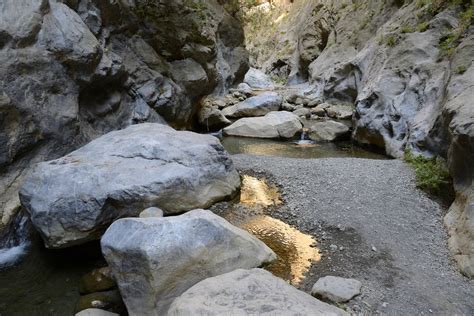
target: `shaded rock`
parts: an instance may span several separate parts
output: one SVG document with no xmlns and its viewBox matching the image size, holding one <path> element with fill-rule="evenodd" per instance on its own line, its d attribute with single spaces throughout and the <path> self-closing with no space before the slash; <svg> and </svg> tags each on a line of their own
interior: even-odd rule
<svg viewBox="0 0 474 316">
<path fill-rule="evenodd" d="M 297 108 L 296 106 L 287 102 L 284 102 L 281 107 L 281 110 L 284 111 L 292 112 L 296 110 Z"/>
<path fill-rule="evenodd" d="M 187 93 L 193 97 L 205 94 L 206 92 L 209 93 L 208 89 L 208 77 L 206 72 L 202 66 L 193 59 L 187 59 L 175 61 L 171 63 L 171 68 L 172 76 L 174 80 L 183 84 L 185 88 Z"/>
<path fill-rule="evenodd" d="M 82 277 L 79 289 L 81 293 L 90 293 L 103 291 L 108 290 L 116 286 L 116 283 L 112 275 L 109 267 L 105 267 L 96 269 Z"/>
<path fill-rule="evenodd" d="M 41 234 L 47 247 L 54 248 L 70 246 L 99 238 L 108 225 L 118 218 L 129 216 L 138 216 L 139 212 L 148 206 L 157 206 L 164 210 L 165 214 L 173 214 L 201 207 L 208 207 L 213 203 L 233 195 L 240 186 L 239 175 L 233 166 L 229 156 L 215 137 L 188 132 L 179 132 L 169 127 L 159 124 L 146 123 L 131 126 L 123 130 L 109 133 L 97 139 L 68 155 L 56 160 L 39 164 L 25 182 L 19 194 L 22 204 L 30 214 L 32 222 Z"/>
<path fill-rule="evenodd" d="M 119 314 L 114 313 L 99 309 L 93 308 L 88 308 L 74 315 L 77 316 L 119 316 Z"/>
<path fill-rule="evenodd" d="M 310 110 L 311 113 L 316 115 L 320 117 L 326 117 L 327 115 L 326 110 L 327 104 L 320 104 Z"/>
<path fill-rule="evenodd" d="M 227 117 L 232 118 L 236 118 L 258 116 L 262 116 L 272 111 L 278 111 L 282 103 L 282 98 L 277 93 L 271 92 L 267 92 L 261 94 L 254 97 L 249 98 L 244 101 L 232 106 L 226 108 L 221 112 Z"/>
<path fill-rule="evenodd" d="M 309 138 L 316 141 L 327 141 L 329 142 L 341 139 L 350 137 L 350 129 L 344 124 L 329 120 L 328 121 L 318 122 L 312 124 L 310 130 L 308 134 Z"/>
<path fill-rule="evenodd" d="M 220 217 L 207 210 L 196 210 L 174 217 L 138 219 L 129 218 L 119 220 L 112 224 L 101 240 L 102 251 L 115 276 L 124 300 L 131 315 L 164 315 L 175 298 L 200 281 L 207 278 L 232 271 L 239 268 L 254 268 L 273 261 L 276 257 L 273 251 L 255 237 L 243 230 L 233 226 Z"/>
<path fill-rule="evenodd" d="M 262 138 L 292 138 L 299 132 L 300 132 L 303 126 L 297 115 L 289 112 L 282 111 L 280 112 L 271 112 L 262 117 L 248 118 L 244 118 L 240 119 L 231 125 L 225 128 L 223 131 L 225 135 Z"/>
<path fill-rule="evenodd" d="M 164 211 L 159 208 L 155 207 L 151 207 L 142 211 L 139 215 L 140 218 L 160 218 L 164 216 Z"/>
<path fill-rule="evenodd" d="M 270 77 L 260 70 L 251 67 L 245 75 L 244 79 L 244 83 L 248 84 L 251 88 L 260 89 L 270 89 L 274 87 L 274 84 Z"/>
<path fill-rule="evenodd" d="M 222 112 L 217 108 L 211 106 L 205 105 L 200 110 L 198 114 L 198 120 L 200 125 L 207 131 L 214 131 L 222 129 L 222 128 L 231 124 L 231 121 L 226 118 Z"/>
<path fill-rule="evenodd" d="M 121 295 L 118 290 L 111 290 L 113 291 L 98 292 L 85 295 L 80 297 L 75 309 L 76 313 L 87 309 L 94 308 L 102 309 L 116 313 L 123 313 L 126 309 L 123 302 Z"/>
<path fill-rule="evenodd" d="M 361 282 L 357 280 L 331 276 L 325 276 L 327 277 L 320 278 L 313 287 L 311 291 L 312 295 L 320 298 L 329 300 L 336 303 L 340 303 L 348 301 L 357 295 L 361 294 Z"/>
<path fill-rule="evenodd" d="M 244 270 L 240 269 L 232 272 L 204 280 L 190 288 L 174 301 L 169 310 L 168 315 L 172 316 L 197 315 L 279 315 L 284 316 L 295 315 L 317 315 L 321 316 L 338 315 L 349 315 L 340 309 L 320 301 L 286 283 L 286 282 L 261 269 Z"/>
<path fill-rule="evenodd" d="M 244 94 L 245 96 L 250 97 L 253 95 L 253 91 L 251 87 L 246 83 L 241 83 L 237 86 L 237 90 Z"/>
<path fill-rule="evenodd" d="M 38 41 L 40 45 L 53 53 L 62 62 L 75 66 L 84 66 L 88 67 L 95 66 L 99 61 L 102 52 L 98 41 L 95 36 L 91 33 L 87 26 L 76 12 L 72 10 L 64 4 L 60 3 L 52 2 L 50 13 L 44 17 L 42 28 L 38 36 Z"/>
</svg>

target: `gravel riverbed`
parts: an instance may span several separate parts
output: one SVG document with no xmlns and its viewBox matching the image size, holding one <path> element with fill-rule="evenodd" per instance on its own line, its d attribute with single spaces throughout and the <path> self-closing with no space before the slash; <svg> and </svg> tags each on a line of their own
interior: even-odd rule
<svg viewBox="0 0 474 316">
<path fill-rule="evenodd" d="M 322 259 L 313 265 L 299 288 L 307 292 L 320 276 L 331 275 L 359 279 L 363 284 L 362 294 L 346 305 L 348 309 L 363 315 L 474 315 L 474 283 L 460 274 L 450 257 L 446 244 L 447 236 L 441 220 L 446 211 L 415 187 L 414 172 L 401 160 L 380 160 L 341 158 L 315 159 L 302 159 L 256 156 L 239 154 L 233 156 L 234 163 L 241 173 L 250 173 L 259 175 L 278 186 L 285 202 L 283 206 L 274 208 L 271 215 L 282 220 L 315 237 L 322 252 Z"/>
</svg>

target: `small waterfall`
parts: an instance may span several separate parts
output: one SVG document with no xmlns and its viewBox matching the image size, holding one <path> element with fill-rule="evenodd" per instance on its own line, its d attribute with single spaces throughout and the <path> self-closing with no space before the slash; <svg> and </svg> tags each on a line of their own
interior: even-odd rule
<svg viewBox="0 0 474 316">
<path fill-rule="evenodd" d="M 22 210 L 20 210 L 0 238 L 0 269 L 9 267 L 13 265 L 25 254 L 30 243 L 29 236 L 30 238 L 31 225 L 30 221 L 26 213 Z"/>
<path fill-rule="evenodd" d="M 308 135 L 308 131 L 310 131 L 306 128 L 303 128 L 301 133 L 300 140 L 293 142 L 297 145 L 302 146 L 311 146 L 315 144 L 315 142 L 310 139 Z"/>
</svg>

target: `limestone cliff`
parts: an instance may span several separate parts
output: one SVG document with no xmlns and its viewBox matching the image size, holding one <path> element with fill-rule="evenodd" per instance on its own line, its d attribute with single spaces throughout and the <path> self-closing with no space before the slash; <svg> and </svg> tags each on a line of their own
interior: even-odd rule
<svg viewBox="0 0 474 316">
<path fill-rule="evenodd" d="M 166 122 L 175 127 L 186 127 L 194 115 L 199 99 L 204 95 L 223 92 L 232 84 L 240 81 L 248 68 L 248 55 L 243 46 L 244 35 L 239 18 L 237 0 L 137 0 L 133 1 L 121 0 L 5 0 L 0 2 L 0 215 L 3 225 L 18 206 L 18 188 L 27 172 L 35 162 L 56 158 L 107 132 L 140 122 Z"/>
<path fill-rule="evenodd" d="M 295 0 L 290 4 L 259 9 L 253 8 L 247 13 L 246 28 L 265 29 L 265 37 L 255 34 L 247 39 L 252 65 L 262 69 L 278 78 L 294 83 L 308 79 L 314 87 L 313 93 L 321 102 L 354 104 L 355 108 L 353 139 L 360 143 L 381 148 L 389 155 L 398 158 L 407 150 L 428 156 L 441 156 L 447 159 L 450 171 L 454 179 L 457 198 L 445 220 L 451 237 L 449 245 L 463 272 L 467 275 L 474 276 L 474 104 L 472 98 L 474 94 L 474 26 L 471 26 L 474 13 L 474 4 L 471 0 L 459 1 L 407 1 L 394 0 L 390 1 L 367 0 L 361 1 L 324 1 Z"/>
</svg>

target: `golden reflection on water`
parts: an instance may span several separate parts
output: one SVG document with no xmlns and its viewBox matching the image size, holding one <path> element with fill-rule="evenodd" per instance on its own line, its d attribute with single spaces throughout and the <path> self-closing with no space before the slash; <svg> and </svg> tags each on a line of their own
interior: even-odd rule
<svg viewBox="0 0 474 316">
<path fill-rule="evenodd" d="M 278 260 L 265 268 L 279 277 L 288 281 L 295 286 L 303 280 L 305 274 L 311 266 L 312 262 L 320 261 L 321 257 L 319 250 L 316 247 L 316 240 L 311 236 L 303 233 L 283 222 L 277 219 L 267 216 L 255 216 L 247 221 L 242 227 L 265 243 L 268 246 L 278 255 Z"/>
<path fill-rule="evenodd" d="M 268 186 L 266 182 L 250 176 L 244 175 L 242 178 L 241 194 L 240 199 L 240 203 L 247 205 L 259 205 L 266 206 L 277 205 L 281 204 L 280 196 L 276 187 L 272 186 L 273 187 Z"/>
<path fill-rule="evenodd" d="M 312 263 L 320 260 L 321 256 L 316 245 L 316 240 L 311 236 L 303 233 L 283 222 L 269 216 L 265 215 L 264 209 L 269 206 L 282 204 L 277 187 L 270 187 L 265 181 L 244 174 L 242 179 L 242 183 L 240 203 L 230 208 L 224 217 L 233 224 L 238 226 L 246 230 L 261 240 L 275 252 L 278 256 L 278 260 L 265 268 L 275 275 L 295 285 L 301 282 Z"/>
</svg>

